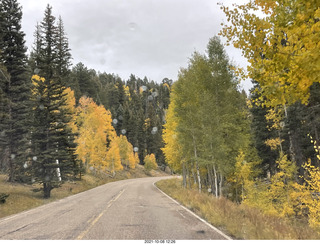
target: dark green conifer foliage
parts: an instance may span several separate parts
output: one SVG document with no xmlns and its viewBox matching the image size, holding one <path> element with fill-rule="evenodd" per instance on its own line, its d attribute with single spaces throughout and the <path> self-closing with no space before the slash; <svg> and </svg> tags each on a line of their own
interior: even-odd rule
<svg viewBox="0 0 320 244">
<path fill-rule="evenodd" d="M 96 75 L 96 74 L 94 70 L 90 70 L 82 63 L 78 63 L 73 67 L 71 77 L 71 82 L 70 86 L 75 92 L 75 96 L 77 100 L 79 100 L 81 96 L 86 96 L 90 97 L 95 100 L 96 102 L 98 97 L 97 94 L 97 86 L 95 83 L 94 79 Z"/>
<path fill-rule="evenodd" d="M 263 108 L 254 104 L 250 110 L 252 123 L 251 124 L 251 129 L 253 136 L 254 145 L 257 150 L 259 156 L 262 160 L 261 164 L 262 170 L 262 174 L 266 177 L 268 172 L 272 174 L 276 173 L 276 160 L 279 156 L 277 151 L 273 150 L 264 143 L 269 139 L 277 137 L 277 135 L 275 131 L 271 129 L 271 123 L 266 120 L 267 108 Z M 255 91 L 255 89 L 259 88 L 259 84 L 254 81 L 251 82 L 255 85 L 251 90 L 251 100 L 257 99 L 259 95 Z"/>
<path fill-rule="evenodd" d="M 75 164 L 74 157 L 75 144 L 73 143 L 74 137 L 67 125 L 70 119 L 66 110 L 63 106 L 65 105 L 65 99 L 60 87 L 53 84 L 54 82 L 34 80 L 33 90 L 36 91 L 33 95 L 34 109 L 34 117 L 32 131 L 32 155 L 33 153 L 32 171 L 33 181 L 43 184 L 44 196 L 45 198 L 49 198 L 52 189 L 60 186 L 64 181 L 73 176 L 74 168 Z"/>
<path fill-rule="evenodd" d="M 55 18 L 52 14 L 52 7 L 49 5 L 47 5 L 44 15 L 43 21 L 40 24 L 40 34 L 41 46 L 39 50 L 39 62 L 37 67 L 40 71 L 39 74 L 47 80 L 51 80 L 57 77 L 57 66 L 58 52 L 57 43 L 58 29 L 55 23 Z"/>
<path fill-rule="evenodd" d="M 66 86 L 65 81 L 69 65 L 68 60 L 70 60 L 70 54 L 66 44 L 67 40 L 63 31 L 62 22 L 61 20 L 58 29 L 55 25 L 55 18 L 52 14 L 52 8 L 48 5 L 45 11 L 43 22 L 41 22 L 40 31 L 36 31 L 36 38 L 35 42 L 38 49 L 35 53 L 36 67 L 39 71 L 40 77 L 33 79 L 32 95 L 33 108 L 32 145 L 32 168 L 31 173 L 34 182 L 42 183 L 45 198 L 49 198 L 52 189 L 58 187 L 67 179 L 73 176 L 76 166 L 74 153 L 75 153 L 74 135 L 66 124 L 70 121 L 70 116 L 65 107 L 66 101 L 64 90 Z M 64 47 L 58 46 L 64 42 Z"/>
<path fill-rule="evenodd" d="M 63 79 L 66 83 L 69 78 L 70 73 L 71 61 L 72 57 L 70 51 L 68 39 L 65 32 L 62 18 L 59 16 L 57 27 L 57 76 L 61 79 Z"/>
<path fill-rule="evenodd" d="M 0 171 L 6 173 L 8 173 L 9 167 L 9 149 L 7 146 L 8 142 L 8 138 L 6 136 L 6 131 L 8 126 L 9 116 L 8 110 L 9 104 L 10 101 L 4 91 L 4 88 L 8 80 L 9 75 L 5 72 L 5 70 L 4 66 L 0 65 Z"/>
<path fill-rule="evenodd" d="M 30 104 L 28 103 L 30 94 L 30 81 L 27 77 L 26 54 L 26 50 L 24 37 L 25 35 L 21 29 L 22 9 L 16 0 L 4 0 L 0 2 L 0 21 L 1 25 L 0 32 L 0 48 L 1 52 L 0 56 L 2 65 L 1 72 L 1 104 L 2 113 L 1 136 L 2 148 L 5 152 L 5 159 L 8 163 L 9 167 L 9 181 L 24 181 L 23 173 L 24 169 L 28 167 L 27 162 L 28 130 L 28 123 L 30 116 Z"/>
</svg>

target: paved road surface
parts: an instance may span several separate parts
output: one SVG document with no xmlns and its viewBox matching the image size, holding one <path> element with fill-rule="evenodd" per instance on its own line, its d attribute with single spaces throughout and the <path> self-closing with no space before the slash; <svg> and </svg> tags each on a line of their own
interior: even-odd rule
<svg viewBox="0 0 320 244">
<path fill-rule="evenodd" d="M 226 239 L 226 237 L 216 231 L 208 225 L 201 221 L 188 211 L 180 206 L 162 193 L 152 184 L 162 178 L 158 177 L 156 178 L 150 178 L 132 179 L 110 183 L 66 198 L 16 215 L 0 219 L 0 239 L 16 239 L 21 240 L 30 239 L 53 240 L 74 240 L 78 239 L 89 240 L 139 240 L 162 239 L 186 240 L 197 239 Z"/>
</svg>

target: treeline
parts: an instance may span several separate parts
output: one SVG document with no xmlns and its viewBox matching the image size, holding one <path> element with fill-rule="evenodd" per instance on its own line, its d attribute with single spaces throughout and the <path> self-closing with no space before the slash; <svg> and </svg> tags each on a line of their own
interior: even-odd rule
<svg viewBox="0 0 320 244">
<path fill-rule="evenodd" d="M 212 192 L 216 197 L 227 196 L 233 192 L 235 185 L 229 181 L 235 172 L 236 158 L 241 151 L 247 152 L 247 157 L 251 160 L 258 160 L 256 152 L 253 147 L 251 142 L 249 113 L 246 106 L 246 93 L 239 91 L 238 81 L 231 68 L 232 67 L 224 50 L 222 43 L 218 37 L 214 37 L 209 40 L 206 54 L 194 53 L 190 60 L 188 68 L 181 70 L 177 81 L 173 84 L 169 108 L 163 136 L 165 143 L 164 151 L 168 164 L 177 172 L 182 173 L 184 187 L 191 187 L 196 184 L 200 192 L 204 189 Z"/>
<path fill-rule="evenodd" d="M 256 1 L 241 5 L 235 5 L 231 8 L 221 6 L 231 24 L 225 24 L 220 34 L 227 38 L 228 42 L 241 49 L 249 62 L 247 74 L 231 65 L 218 38 L 214 37 L 209 42 L 206 54 L 194 53 L 187 68 L 181 70 L 178 81 L 173 84 L 171 98 L 164 133 L 165 146 L 163 150 L 170 166 L 183 175 L 183 183 L 186 188 L 196 185 L 199 191 L 210 191 L 218 197 L 226 197 L 240 204 L 245 204 L 259 209 L 265 213 L 292 219 L 307 220 L 312 228 L 320 229 L 320 206 L 319 195 L 320 191 L 319 116 L 319 47 L 320 39 L 319 32 L 320 28 L 319 1 L 280 1 Z M 251 78 L 254 86 L 251 90 L 248 98 L 238 89 L 236 74 L 244 77 Z M 265 16 L 255 12 L 261 10 Z"/>
<path fill-rule="evenodd" d="M 92 69 L 88 69 L 83 63 L 77 63 L 71 70 L 68 76 L 68 85 L 74 92 L 77 105 L 81 96 L 86 96 L 92 98 L 98 105 L 102 105 L 111 112 L 114 127 L 116 131 L 117 135 L 125 135 L 130 143 L 136 148 L 141 162 L 146 155 L 153 153 L 156 157 L 159 166 L 164 167 L 166 165 L 163 154 L 161 150 L 163 146 L 162 133 L 162 128 L 165 121 L 165 112 L 168 107 L 170 100 L 170 92 L 172 84 L 172 80 L 165 78 L 159 84 L 146 78 L 141 79 L 133 75 L 126 81 L 122 80 L 117 75 L 104 73 L 98 73 Z"/>
<path fill-rule="evenodd" d="M 147 162 L 147 168 L 154 168 L 155 160 L 160 165 L 164 164 L 161 148 L 163 144 L 161 136 L 165 115 L 164 111 L 168 107 L 171 81 L 165 78 L 161 84 L 139 79 L 132 75 L 128 81 L 123 81 L 117 75 L 96 72 L 87 68 L 81 63 L 71 67 L 71 52 L 61 16 L 57 20 L 52 14 L 52 8 L 48 5 L 45 11 L 43 20 L 36 25 L 34 46 L 27 57 L 23 31 L 21 27 L 22 10 L 17 0 L 5 0 L 0 3 L 0 100 L 0 170 L 8 174 L 10 182 L 41 183 L 45 198 L 49 198 L 52 189 L 58 187 L 66 180 L 78 178 L 87 170 L 103 172 L 113 177 L 117 171 L 126 168 L 135 168 L 136 164 Z"/>
</svg>

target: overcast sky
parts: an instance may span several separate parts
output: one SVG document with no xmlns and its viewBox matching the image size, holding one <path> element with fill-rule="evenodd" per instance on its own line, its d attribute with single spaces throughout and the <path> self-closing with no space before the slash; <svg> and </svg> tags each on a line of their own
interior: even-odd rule
<svg viewBox="0 0 320 244">
<path fill-rule="evenodd" d="M 53 15 L 57 17 L 61 15 L 69 41 L 74 64 L 81 62 L 97 71 L 118 74 L 122 79 L 127 80 L 131 73 L 141 78 L 146 77 L 157 82 L 161 82 L 163 78 L 176 80 L 179 69 L 187 66 L 188 59 L 195 50 L 204 53 L 210 37 L 218 34 L 221 27 L 220 24 L 225 21 L 225 17 L 216 0 L 89 0 L 20 0 L 23 10 L 22 28 L 26 34 L 26 45 L 30 51 L 34 39 L 33 34 L 35 30 L 36 23 L 42 21 L 45 9 L 48 3 L 53 7 Z M 246 67 L 246 60 L 241 56 L 241 52 L 231 47 L 225 47 L 230 58 L 237 66 Z M 251 86 L 249 81 L 242 83 L 246 91 Z M 230 4 L 236 0 L 225 0 L 224 4 Z"/>
</svg>

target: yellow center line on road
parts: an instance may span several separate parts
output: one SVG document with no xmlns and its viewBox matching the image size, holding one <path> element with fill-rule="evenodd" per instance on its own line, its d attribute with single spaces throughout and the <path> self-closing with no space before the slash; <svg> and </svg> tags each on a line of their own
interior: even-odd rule
<svg viewBox="0 0 320 244">
<path fill-rule="evenodd" d="M 75 239 L 78 240 L 82 240 L 83 238 L 92 228 L 99 220 L 104 214 L 112 205 L 122 194 L 125 190 L 126 189 L 122 189 L 118 194 L 117 196 L 112 199 L 107 203 L 107 207 L 95 218 L 93 219 L 92 217 L 88 222 L 88 223 L 91 222 L 89 226 Z"/>
</svg>

